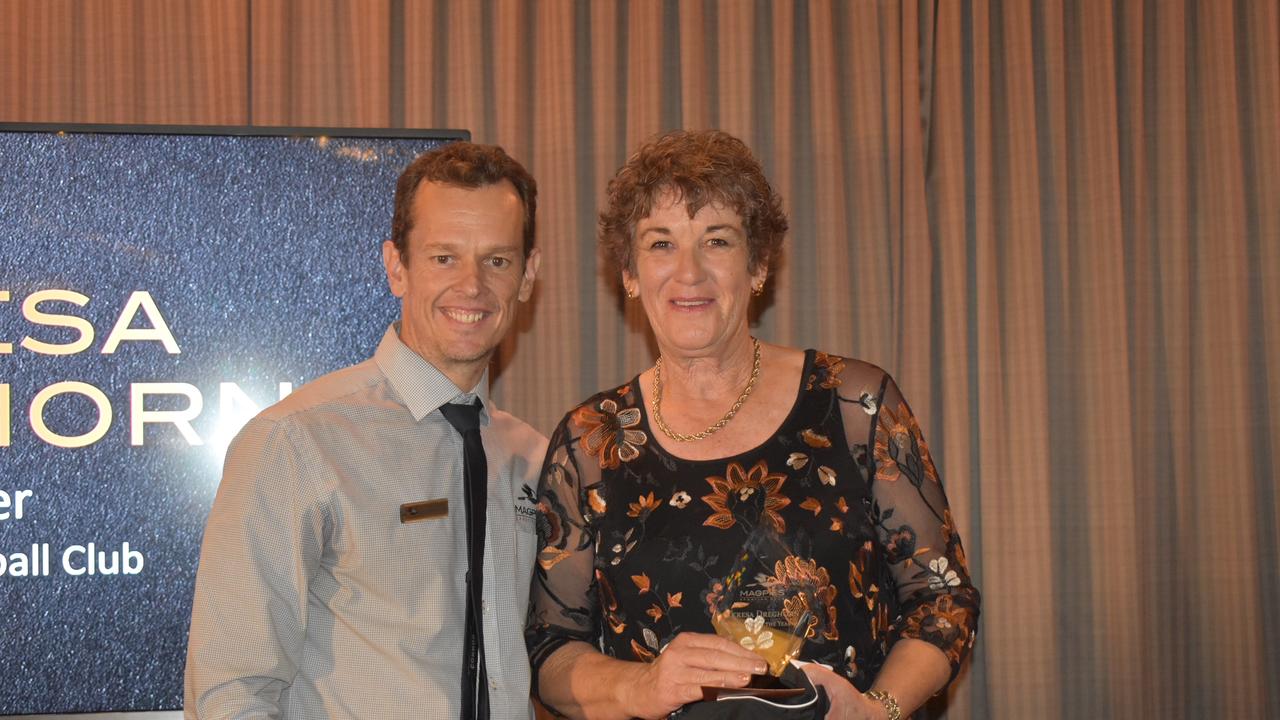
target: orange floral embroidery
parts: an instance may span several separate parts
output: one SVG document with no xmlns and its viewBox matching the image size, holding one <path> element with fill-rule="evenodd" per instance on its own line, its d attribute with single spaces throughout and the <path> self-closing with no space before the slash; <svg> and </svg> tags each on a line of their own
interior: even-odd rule
<svg viewBox="0 0 1280 720">
<path fill-rule="evenodd" d="M 896 414 L 888 408 L 881 408 L 877 425 L 874 452 L 877 468 L 875 479 L 879 481 L 895 482 L 905 473 L 917 485 L 925 479 L 938 482 L 937 473 L 917 421 L 906 405 L 900 403 Z"/>
<path fill-rule="evenodd" d="M 871 542 L 867 540 L 858 552 L 856 561 L 850 561 L 849 574 L 850 589 L 854 599 L 864 601 L 868 611 L 874 608 L 879 590 L 876 584 L 868 579 L 864 581 L 864 570 L 869 567 L 872 549 Z"/>
<path fill-rule="evenodd" d="M 630 576 L 639 591 L 642 594 L 648 591 L 651 585 L 650 580 L 646 574 L 642 573 L 643 574 Z"/>
<path fill-rule="evenodd" d="M 831 447 L 831 442 L 829 438 L 810 429 L 804 429 L 801 434 L 803 441 L 810 446 L 816 448 L 827 448 Z"/>
<path fill-rule="evenodd" d="M 890 622 L 888 612 L 888 607 L 886 603 L 877 603 L 875 610 L 875 614 L 871 622 L 871 635 L 873 640 L 878 640 L 886 637 L 890 630 Z"/>
<path fill-rule="evenodd" d="M 604 498 L 596 488 L 592 488 L 587 492 L 588 503 L 593 512 L 597 514 L 603 514 L 606 512 L 607 504 Z"/>
<path fill-rule="evenodd" d="M 546 547 L 538 553 L 538 563 L 543 570 L 550 570 L 557 564 L 571 555 L 570 551 L 550 547 Z"/>
<path fill-rule="evenodd" d="M 735 525 L 736 519 L 730 506 L 762 502 L 753 497 L 756 493 L 763 493 L 764 497 L 761 505 L 760 520 L 768 523 L 779 533 L 785 532 L 785 522 L 778 511 L 790 504 L 791 500 L 779 493 L 787 477 L 780 473 L 770 473 L 765 461 L 760 460 L 748 472 L 736 461 L 729 463 L 725 477 L 712 476 L 706 479 L 714 491 L 700 498 L 715 512 L 702 524 L 727 530 Z"/>
<path fill-rule="evenodd" d="M 830 640 L 838 639 L 835 598 L 837 593 L 836 588 L 832 585 L 826 568 L 818 567 L 815 560 L 808 560 L 795 556 L 790 556 L 775 563 L 774 576 L 766 578 L 762 584 L 769 589 L 779 588 L 787 597 L 784 601 L 783 616 L 794 626 L 801 622 L 806 612 L 810 617 L 804 630 L 803 637 L 813 637 L 820 631 L 824 638 Z"/>
<path fill-rule="evenodd" d="M 704 599 L 709 617 L 723 610 L 725 588 L 723 582 L 717 580 L 713 582 L 710 590 L 704 595 Z"/>
<path fill-rule="evenodd" d="M 563 546 L 564 542 L 561 519 L 560 515 L 549 507 L 548 501 L 544 498 L 537 503 L 536 509 L 539 514 L 538 519 L 542 521 L 542 529 L 545 534 L 543 541 L 545 545 Z"/>
<path fill-rule="evenodd" d="M 611 630 L 616 634 L 622 634 L 626 628 L 626 624 L 617 612 L 618 605 L 611 586 L 607 578 L 600 570 L 596 570 L 595 575 L 602 597 L 602 613 Z"/>
<path fill-rule="evenodd" d="M 628 503 L 628 516 L 634 518 L 638 518 L 643 514 L 651 512 L 661 506 L 661 501 L 656 499 L 654 493 L 650 492 L 647 496 L 639 496 L 636 503 Z"/>
<path fill-rule="evenodd" d="M 903 636 L 925 640 L 939 647 L 946 655 L 953 665 L 958 664 L 966 647 L 972 642 L 972 611 L 956 603 L 952 595 L 942 595 L 935 601 L 918 607 L 903 620 Z"/>
<path fill-rule="evenodd" d="M 643 431 L 631 429 L 640 423 L 641 416 L 639 408 L 629 408 L 619 411 L 617 403 L 612 399 L 604 399 L 594 407 L 585 404 L 573 412 L 572 419 L 575 425 L 584 430 L 579 442 L 585 452 L 598 458 L 602 469 L 616 469 L 620 462 L 629 462 L 639 457 L 641 448 L 647 441 L 647 436 Z"/>
<path fill-rule="evenodd" d="M 656 658 L 655 654 L 632 639 L 631 642 L 631 648 L 637 660 L 643 662 L 651 662 Z"/>
<path fill-rule="evenodd" d="M 815 372 L 808 377 L 806 390 L 812 390 L 816 381 L 819 385 L 822 389 L 830 389 L 840 386 L 842 382 L 840 375 L 846 366 L 843 357 L 829 355 L 821 351 L 815 353 L 814 366 Z"/>
</svg>

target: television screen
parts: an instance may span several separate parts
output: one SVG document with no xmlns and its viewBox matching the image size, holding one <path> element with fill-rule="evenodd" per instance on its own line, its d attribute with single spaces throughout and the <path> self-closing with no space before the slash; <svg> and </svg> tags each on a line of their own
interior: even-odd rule
<svg viewBox="0 0 1280 720">
<path fill-rule="evenodd" d="M 415 155 L 466 133 L 448 132 L 174 129 L 170 132 L 119 128 L 0 126 L 0 508 L 0 659 L 0 714 L 180 709 L 187 630 L 201 535 L 216 490 L 227 444 L 245 421 L 305 381 L 370 356 L 400 306 L 388 291 L 379 248 L 389 233 L 395 178 Z"/>
</svg>

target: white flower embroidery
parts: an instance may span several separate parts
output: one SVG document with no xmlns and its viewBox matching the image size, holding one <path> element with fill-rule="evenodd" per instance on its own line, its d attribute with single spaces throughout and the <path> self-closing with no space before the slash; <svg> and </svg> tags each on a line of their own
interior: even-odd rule
<svg viewBox="0 0 1280 720">
<path fill-rule="evenodd" d="M 645 641 L 648 646 L 653 649 L 658 649 L 658 642 L 656 634 L 651 629 L 646 627 L 647 628 L 643 628 L 642 634 Z"/>
<path fill-rule="evenodd" d="M 691 501 L 691 497 L 686 491 L 679 491 L 671 497 L 669 504 L 677 508 L 682 509 Z"/>
<path fill-rule="evenodd" d="M 805 453 L 793 452 L 789 456 L 786 462 L 787 466 L 798 470 L 803 468 L 807 463 L 809 458 Z"/>
<path fill-rule="evenodd" d="M 875 415 L 877 408 L 877 403 L 873 396 L 868 392 L 863 392 L 858 401 L 868 415 Z"/>
<path fill-rule="evenodd" d="M 822 483 L 830 486 L 834 486 L 836 481 L 836 472 L 827 466 L 819 466 L 818 471 L 819 478 Z"/>
<path fill-rule="evenodd" d="M 948 586 L 955 587 L 960 585 L 960 580 L 955 570 L 948 569 L 949 564 L 947 558 L 940 557 L 930 561 L 929 566 L 934 575 L 930 577 L 929 583 L 932 590 L 940 590 Z"/>
</svg>

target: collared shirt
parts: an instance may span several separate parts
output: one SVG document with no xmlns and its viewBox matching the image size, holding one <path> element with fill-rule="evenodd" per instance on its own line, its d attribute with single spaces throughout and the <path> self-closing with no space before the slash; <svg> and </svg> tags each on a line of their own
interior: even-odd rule
<svg viewBox="0 0 1280 720">
<path fill-rule="evenodd" d="M 528 695 L 529 673 L 522 632 L 536 542 L 532 492 L 547 440 L 524 422 L 494 408 L 484 379 L 465 394 L 433 366 L 403 344 L 392 325 L 371 359 L 309 383 L 247 424 L 229 449 L 223 477 L 206 529 L 197 578 L 186 669 L 186 716 L 204 718 L 455 718 L 459 717 L 464 633 L 466 555 L 462 439 L 437 409 L 444 403 L 482 399 L 481 430 L 488 463 L 488 507 L 482 608 L 491 711 L 493 720 L 526 720 L 532 715 Z M 447 498 L 448 515 L 402 524 L 400 504 Z"/>
</svg>

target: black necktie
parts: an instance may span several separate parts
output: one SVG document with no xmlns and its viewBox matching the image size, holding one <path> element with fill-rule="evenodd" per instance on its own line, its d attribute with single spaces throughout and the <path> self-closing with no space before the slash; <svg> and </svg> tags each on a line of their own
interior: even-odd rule
<svg viewBox="0 0 1280 720">
<path fill-rule="evenodd" d="M 468 543 L 468 559 L 465 632 L 462 681 L 462 720 L 485 720 L 489 717 L 488 682 L 484 656 L 483 627 L 481 616 L 487 492 L 487 463 L 480 432 L 479 415 L 482 405 L 478 398 L 472 405 L 446 404 L 440 408 L 443 415 L 464 439 L 464 502 Z"/>
</svg>

